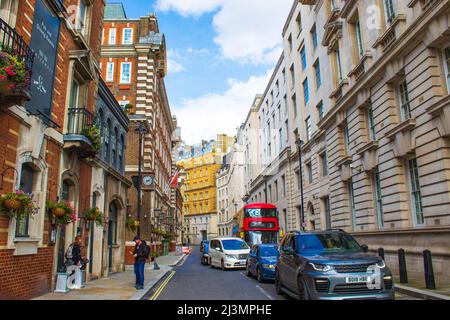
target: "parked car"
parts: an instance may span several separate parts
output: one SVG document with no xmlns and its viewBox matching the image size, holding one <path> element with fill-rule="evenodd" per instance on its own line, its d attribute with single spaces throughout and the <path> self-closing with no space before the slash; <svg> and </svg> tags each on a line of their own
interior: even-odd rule
<svg viewBox="0 0 450 320">
<path fill-rule="evenodd" d="M 245 268 L 246 266 L 247 258 L 250 252 L 250 248 L 246 242 L 239 238 L 219 238 L 211 240 L 209 248 L 210 261 L 211 267 L 219 267 L 223 270 L 230 268 Z"/>
<path fill-rule="evenodd" d="M 260 244 L 253 247 L 247 260 L 246 271 L 246 276 L 256 276 L 258 282 L 263 282 L 267 280 L 275 280 L 275 267 L 278 257 L 279 253 L 277 244 Z"/>
<path fill-rule="evenodd" d="M 202 253 L 201 258 L 201 263 L 204 265 L 208 265 L 209 263 L 210 258 L 209 255 L 209 247 L 210 241 L 208 240 L 203 240 L 200 245 L 200 252 Z"/>
<path fill-rule="evenodd" d="M 275 284 L 278 295 L 284 292 L 301 300 L 316 299 L 327 300 L 360 299 L 394 299 L 393 280 L 391 272 L 381 257 L 366 252 L 351 235 L 341 230 L 330 230 L 317 232 L 291 232 L 286 234 L 280 245 L 280 255 L 276 267 Z"/>
</svg>

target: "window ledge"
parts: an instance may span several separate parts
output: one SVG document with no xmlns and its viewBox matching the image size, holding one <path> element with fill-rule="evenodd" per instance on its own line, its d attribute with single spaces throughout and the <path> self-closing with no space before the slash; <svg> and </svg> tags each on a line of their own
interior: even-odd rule
<svg viewBox="0 0 450 320">
<path fill-rule="evenodd" d="M 345 156 L 341 158 L 336 164 L 337 167 L 340 167 L 341 166 L 352 162 L 352 156 Z"/>
<path fill-rule="evenodd" d="M 336 89 L 330 94 L 329 98 L 336 99 L 341 98 L 343 94 L 342 89 L 349 83 L 348 79 L 344 78 L 338 85 Z"/>
<path fill-rule="evenodd" d="M 450 137 L 450 95 L 447 95 L 426 109 L 428 113 L 435 117 L 433 121 L 437 124 L 437 128 L 442 138 L 443 137 Z"/>
<path fill-rule="evenodd" d="M 406 15 L 402 14 L 398 14 L 387 30 L 377 39 L 373 46 L 374 49 L 381 45 L 384 51 L 393 44 L 396 40 L 397 39 L 396 30 L 397 25 L 400 25 L 401 22 L 404 23 L 406 22 Z"/>
<path fill-rule="evenodd" d="M 360 59 L 359 63 L 358 63 L 348 75 L 348 77 L 350 77 L 354 76 L 355 81 L 359 79 L 366 71 L 366 62 L 372 59 L 372 55 L 370 52 L 366 52 Z"/>
<path fill-rule="evenodd" d="M 416 124 L 416 120 L 413 118 L 406 120 L 398 124 L 391 129 L 385 133 L 385 136 L 391 140 L 395 138 L 395 135 L 401 132 L 409 131 L 413 129 L 414 128 Z"/>
<path fill-rule="evenodd" d="M 378 148 L 379 144 L 379 141 L 377 140 L 372 140 L 365 144 L 355 152 L 360 155 L 361 155 L 367 151 L 373 150 Z"/>
<path fill-rule="evenodd" d="M 344 4 L 341 9 L 341 17 L 345 19 L 349 16 L 352 10 L 357 8 L 358 1 L 356 0 L 346 0 Z"/>
<path fill-rule="evenodd" d="M 14 256 L 33 255 L 37 254 L 38 252 L 38 245 L 41 239 L 35 238 L 14 238 L 15 249 Z"/>
</svg>

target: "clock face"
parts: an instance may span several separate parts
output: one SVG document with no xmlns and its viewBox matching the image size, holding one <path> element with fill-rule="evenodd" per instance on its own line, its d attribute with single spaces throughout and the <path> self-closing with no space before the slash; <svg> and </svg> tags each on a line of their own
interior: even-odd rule
<svg viewBox="0 0 450 320">
<path fill-rule="evenodd" d="M 144 175 L 143 180 L 144 185 L 149 186 L 153 183 L 153 178 L 150 176 L 145 176 Z"/>
</svg>

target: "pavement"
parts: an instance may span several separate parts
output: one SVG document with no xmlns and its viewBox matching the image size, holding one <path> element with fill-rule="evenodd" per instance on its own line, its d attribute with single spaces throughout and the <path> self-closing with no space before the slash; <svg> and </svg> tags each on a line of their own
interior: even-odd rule
<svg viewBox="0 0 450 320">
<path fill-rule="evenodd" d="M 169 273 L 178 262 L 182 260 L 185 255 L 173 253 L 166 256 L 158 257 L 156 261 L 161 270 L 153 270 L 153 263 L 147 263 L 145 271 L 145 281 L 144 290 L 136 290 L 134 286 L 135 282 L 135 277 L 133 269 L 127 267 L 126 271 L 113 274 L 106 278 L 102 278 L 86 283 L 84 288 L 77 290 L 72 290 L 67 293 L 51 293 L 38 297 L 32 300 L 141 300 L 145 295 L 149 291 L 167 274 Z"/>
</svg>

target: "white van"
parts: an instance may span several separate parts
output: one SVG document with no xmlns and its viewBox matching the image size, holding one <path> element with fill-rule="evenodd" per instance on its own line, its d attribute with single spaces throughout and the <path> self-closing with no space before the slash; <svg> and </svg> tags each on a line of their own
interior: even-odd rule
<svg viewBox="0 0 450 320">
<path fill-rule="evenodd" d="M 211 267 L 219 267 L 223 270 L 230 268 L 245 268 L 246 264 L 247 258 L 250 252 L 250 248 L 245 241 L 239 238 L 217 238 L 211 240 L 209 248 L 210 261 Z"/>
</svg>

